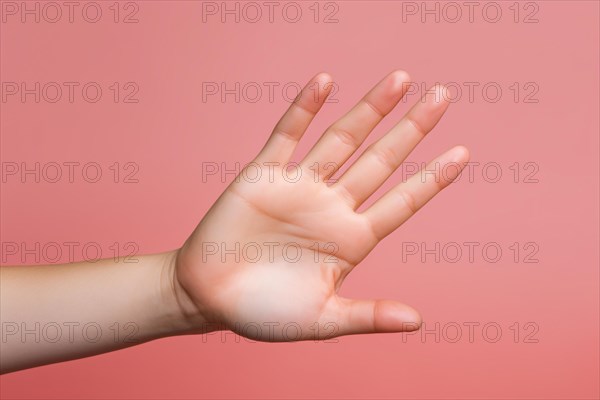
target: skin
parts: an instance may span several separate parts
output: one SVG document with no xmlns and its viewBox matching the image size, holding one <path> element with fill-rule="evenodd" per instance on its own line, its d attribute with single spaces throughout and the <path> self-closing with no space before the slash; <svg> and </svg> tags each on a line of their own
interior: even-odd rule
<svg viewBox="0 0 600 400">
<path fill-rule="evenodd" d="M 1 271 L 1 316 L 3 327 L 0 356 L 0 368 L 5 372 L 102 353 L 167 336 L 230 330 L 254 340 L 281 341 L 327 339 L 341 335 L 410 331 L 420 328 L 420 313 L 405 304 L 390 300 L 358 300 L 340 297 L 338 292 L 346 276 L 386 237 L 456 178 L 468 160 L 468 150 L 461 146 L 452 148 L 435 159 L 422 171 L 391 189 L 364 211 L 357 210 L 387 179 L 439 120 L 448 106 L 443 86 L 435 86 L 388 132 L 371 146 L 333 184 L 329 180 L 357 149 L 375 127 L 397 104 L 408 88 L 409 76 L 403 71 L 394 71 L 384 78 L 345 115 L 331 125 L 299 164 L 290 164 L 296 146 L 333 87 L 331 77 L 323 72 L 309 82 L 277 124 L 267 142 L 255 159 L 222 194 L 181 248 L 170 252 L 139 257 L 139 263 L 129 265 L 122 260 L 103 260 L 97 263 L 78 263 L 55 266 L 3 267 Z M 60 340 L 36 340 L 35 334 L 25 332 L 39 323 L 41 328 L 51 323 L 63 324 L 70 321 L 93 322 L 101 327 L 103 333 L 95 342 L 76 332 L 69 336 L 66 327 Z M 115 337 L 128 324 L 135 337 Z"/>
</svg>

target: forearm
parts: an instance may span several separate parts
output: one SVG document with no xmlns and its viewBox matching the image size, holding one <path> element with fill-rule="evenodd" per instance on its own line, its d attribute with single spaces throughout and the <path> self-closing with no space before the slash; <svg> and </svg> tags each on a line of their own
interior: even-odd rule
<svg viewBox="0 0 600 400">
<path fill-rule="evenodd" d="M 106 352 L 138 344 L 162 337 L 190 332 L 201 323 L 198 318 L 184 315 L 180 304 L 182 300 L 173 273 L 176 251 L 138 257 L 138 263 L 126 263 L 121 260 L 107 259 L 92 263 L 78 263 L 53 266 L 24 266 L 2 267 L 0 271 L 0 312 L 2 327 L 0 359 L 0 368 L 3 373 L 50 363 L 74 359 Z"/>
</svg>

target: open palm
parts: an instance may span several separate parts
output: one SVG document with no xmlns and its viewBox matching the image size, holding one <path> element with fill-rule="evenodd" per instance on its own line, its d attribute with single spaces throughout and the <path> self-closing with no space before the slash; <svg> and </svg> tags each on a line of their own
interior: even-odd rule
<svg viewBox="0 0 600 400">
<path fill-rule="evenodd" d="M 468 151 L 463 147 L 456 147 L 441 155 L 422 171 L 392 189 L 362 213 L 357 208 L 383 184 L 417 144 L 438 122 L 448 105 L 443 86 L 435 86 L 384 136 L 367 149 L 351 167 L 334 183 L 327 183 L 329 179 L 357 149 L 373 129 L 397 104 L 408 88 L 408 75 L 402 71 L 394 71 L 377 84 L 352 110 L 332 125 L 299 164 L 289 163 L 297 143 L 324 102 L 332 87 L 328 74 L 319 74 L 310 81 L 278 123 L 264 148 L 227 189 L 209 211 L 178 254 L 175 273 L 178 285 L 195 307 L 202 320 L 256 340 L 275 341 L 322 339 L 348 334 L 415 330 L 420 326 L 420 316 L 414 309 L 401 303 L 387 300 L 354 300 L 342 298 L 337 293 L 345 277 L 386 236 L 397 228 L 459 174 L 468 159 Z"/>
</svg>

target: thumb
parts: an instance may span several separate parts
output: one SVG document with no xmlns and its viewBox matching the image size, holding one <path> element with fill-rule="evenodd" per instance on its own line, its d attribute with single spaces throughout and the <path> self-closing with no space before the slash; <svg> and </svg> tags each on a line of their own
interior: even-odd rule
<svg viewBox="0 0 600 400">
<path fill-rule="evenodd" d="M 344 335 L 374 333 L 385 333 L 414 331 L 420 328 L 422 320 L 419 312 L 409 306 L 399 302 L 388 300 L 361 300 L 342 298 L 340 296 L 338 303 L 339 310 L 338 335 Z"/>
</svg>

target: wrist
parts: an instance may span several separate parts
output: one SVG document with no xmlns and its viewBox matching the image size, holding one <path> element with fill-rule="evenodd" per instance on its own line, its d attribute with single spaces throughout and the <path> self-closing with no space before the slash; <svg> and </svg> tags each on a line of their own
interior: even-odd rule
<svg viewBox="0 0 600 400">
<path fill-rule="evenodd" d="M 177 262 L 179 249 L 161 254 L 161 269 L 159 281 L 160 290 L 159 291 L 162 318 L 164 322 L 162 336 L 171 336 L 189 334 L 201 334 L 216 330 L 216 329 L 200 312 L 183 286 L 181 285 L 177 276 Z"/>
</svg>

